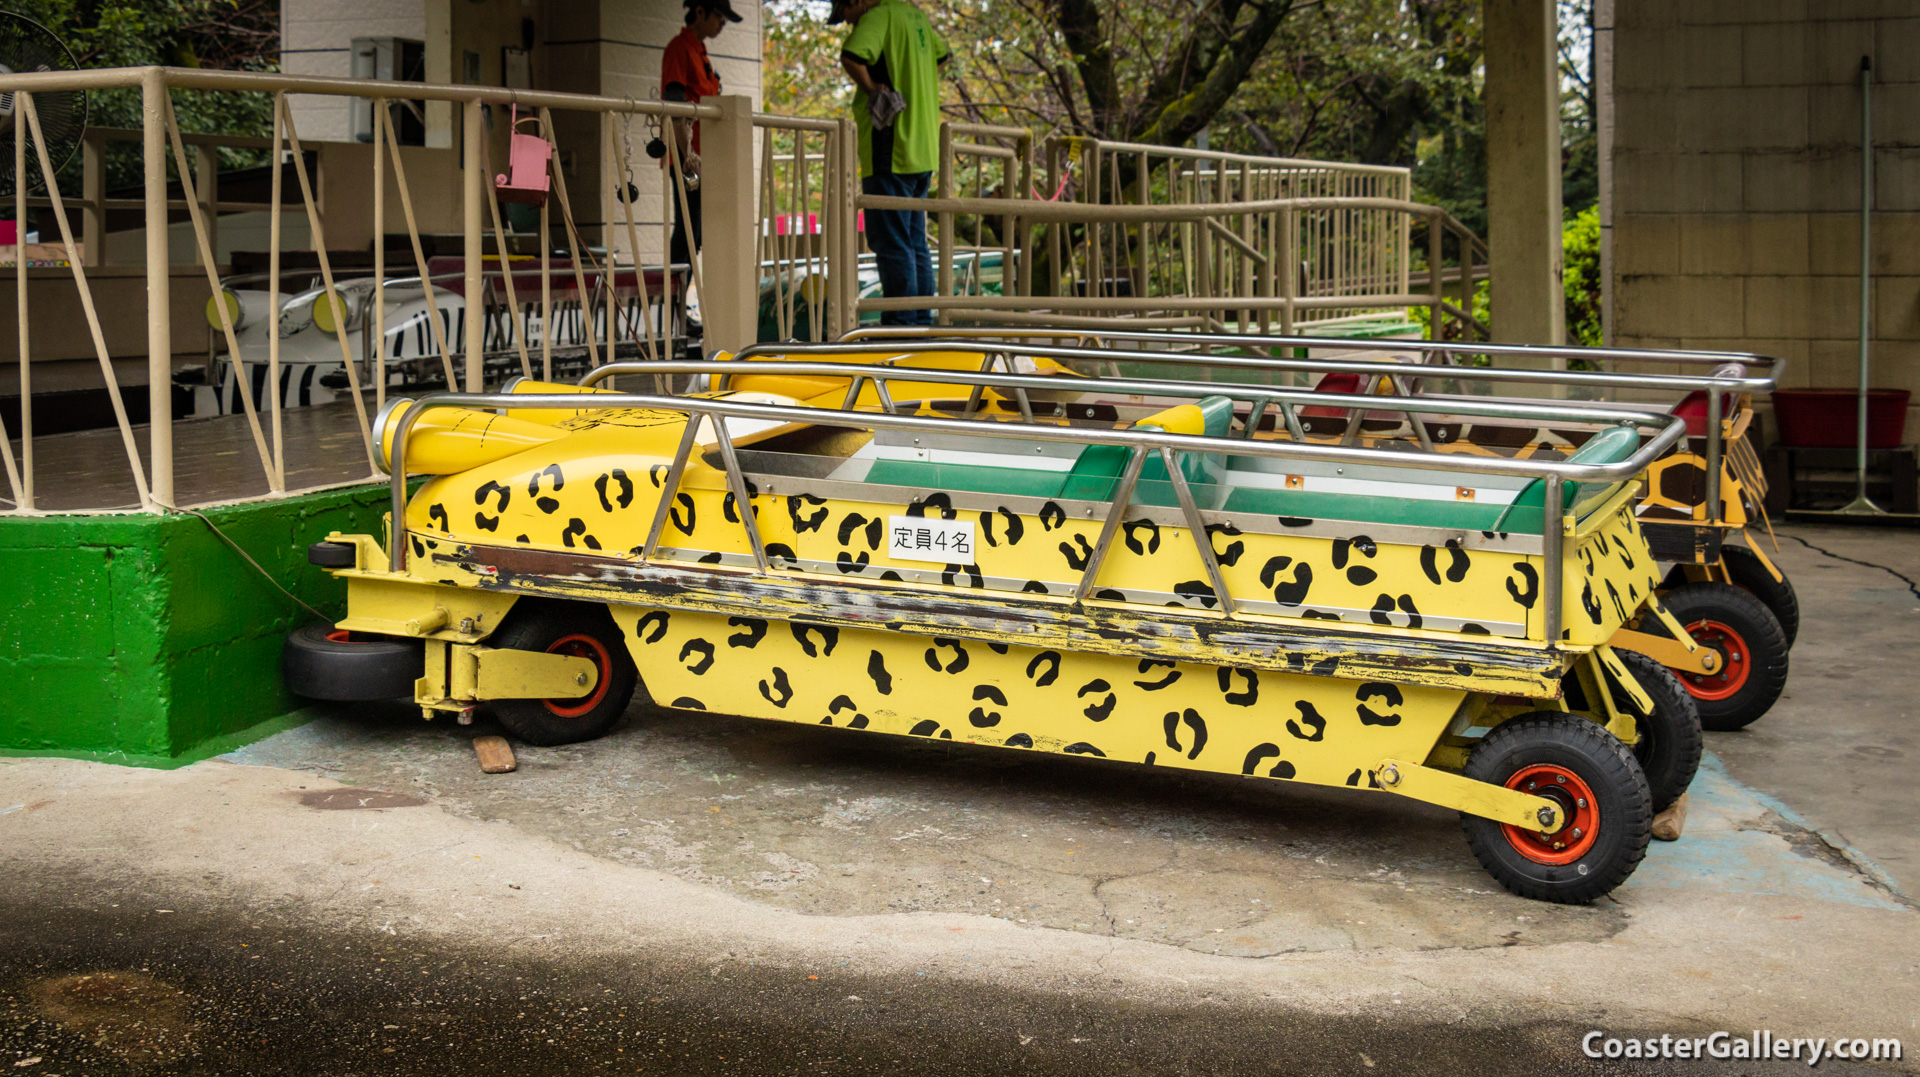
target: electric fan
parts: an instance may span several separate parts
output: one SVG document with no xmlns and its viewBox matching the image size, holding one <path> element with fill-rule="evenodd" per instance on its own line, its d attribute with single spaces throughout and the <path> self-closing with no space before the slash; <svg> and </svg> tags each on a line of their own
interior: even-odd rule
<svg viewBox="0 0 1920 1077">
<path fill-rule="evenodd" d="M 0 11 L 0 78 L 11 73 L 77 70 L 76 60 L 61 40 L 41 24 L 18 14 Z M 87 96 L 84 90 L 57 90 L 34 93 L 33 101 L 52 167 L 57 173 L 79 148 L 86 123 Z M 13 140 L 29 130 L 24 115 L 16 112 L 13 91 L 0 91 L 0 191 L 11 194 L 15 187 Z M 36 150 L 29 144 L 26 169 L 29 189 L 42 186 Z"/>
</svg>

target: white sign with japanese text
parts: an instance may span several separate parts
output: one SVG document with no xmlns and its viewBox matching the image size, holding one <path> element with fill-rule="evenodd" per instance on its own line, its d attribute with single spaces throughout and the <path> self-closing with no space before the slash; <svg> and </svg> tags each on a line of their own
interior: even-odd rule
<svg viewBox="0 0 1920 1077">
<path fill-rule="evenodd" d="M 889 535 L 888 556 L 893 559 L 925 561 L 943 564 L 971 564 L 975 555 L 975 523 L 970 520 L 948 520 L 912 516 L 894 515 L 889 517 L 888 528 Z"/>
</svg>

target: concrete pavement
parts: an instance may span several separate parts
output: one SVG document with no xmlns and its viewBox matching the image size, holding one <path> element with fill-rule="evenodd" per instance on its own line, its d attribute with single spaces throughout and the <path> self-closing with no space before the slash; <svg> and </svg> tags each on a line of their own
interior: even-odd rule
<svg viewBox="0 0 1920 1077">
<path fill-rule="evenodd" d="M 552 750 L 521 748 L 518 773 L 480 775 L 468 742 L 484 728 L 421 723 L 410 708 L 336 713 L 222 759 L 164 773 L 58 760 L 0 760 L 0 1035 L 0 1061 L 42 1058 L 24 1072 L 468 1072 L 510 1060 L 517 1071 L 726 1072 L 1805 1072 L 1805 1063 L 1606 1067 L 1579 1054 L 1583 1032 L 1894 1036 L 1920 1043 L 1920 933 L 1910 892 L 1914 784 L 1899 772 L 1909 735 L 1918 600 L 1891 574 L 1800 548 L 1782 553 L 1808 611 L 1788 699 L 1747 733 L 1711 736 L 1685 839 L 1656 848 L 1614 900 L 1575 909 L 1513 899 L 1480 872 L 1449 814 L 1358 792 L 1314 790 L 697 715 L 640 712 L 609 739 Z M 1863 561 L 1920 560 L 1908 534 L 1801 531 L 1814 544 Z M 1823 662 L 1857 665 L 1846 679 L 1823 676 Z M 558 1034 L 525 1036 L 523 1012 Z"/>
</svg>

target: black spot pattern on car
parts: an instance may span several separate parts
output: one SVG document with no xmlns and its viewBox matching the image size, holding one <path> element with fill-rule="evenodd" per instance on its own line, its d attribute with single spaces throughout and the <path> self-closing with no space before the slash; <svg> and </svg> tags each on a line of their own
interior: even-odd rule
<svg viewBox="0 0 1920 1077">
<path fill-rule="evenodd" d="M 1377 572 L 1364 566 L 1355 565 L 1346 569 L 1346 575 L 1349 582 L 1356 586 L 1366 586 L 1378 578 Z"/>
<path fill-rule="evenodd" d="M 657 489 L 663 487 L 664 476 L 671 469 L 669 464 L 654 464 L 649 467 L 648 476 L 652 486 Z"/>
<path fill-rule="evenodd" d="M 477 506 L 483 506 L 489 497 L 497 497 L 497 503 L 494 508 L 495 515 L 490 517 L 479 511 L 475 513 L 476 526 L 492 531 L 498 529 L 499 521 L 499 514 L 503 514 L 511 499 L 512 488 L 490 480 L 475 489 L 474 501 Z"/>
<path fill-rule="evenodd" d="M 1046 584 L 1036 580 L 1028 580 L 1021 588 L 1022 593 L 1050 594 L 1050 590 Z"/>
<path fill-rule="evenodd" d="M 1177 752 L 1185 750 L 1190 760 L 1196 759 L 1204 748 L 1208 738 L 1207 726 L 1202 716 L 1191 707 L 1178 712 L 1168 711 L 1163 718 L 1163 725 L 1167 746 Z M 1191 749 L 1183 749 L 1178 738 L 1180 724 L 1185 724 L 1193 733 Z"/>
<path fill-rule="evenodd" d="M 893 679 L 885 667 L 884 658 L 880 650 L 871 650 L 867 666 L 867 671 L 877 690 L 883 695 L 891 695 Z"/>
<path fill-rule="evenodd" d="M 1009 646 L 1003 643 L 993 642 L 989 641 L 987 644 L 988 649 L 996 654 L 1003 655 L 1008 654 L 1010 650 Z"/>
<path fill-rule="evenodd" d="M 731 617 L 728 622 L 730 627 L 739 628 L 744 631 L 728 636 L 727 643 L 730 648 L 754 649 L 766 635 L 769 623 L 764 619 Z"/>
<path fill-rule="evenodd" d="M 1064 541 L 1058 544 L 1058 549 L 1065 558 L 1069 568 L 1074 571 L 1081 571 L 1085 569 L 1092 554 L 1092 546 L 1083 535 L 1076 534 L 1071 537 L 1078 548 L 1077 554 L 1074 546 Z"/>
<path fill-rule="evenodd" d="M 718 550 L 704 555 L 697 559 L 697 563 L 708 564 L 717 564 L 721 562 L 723 558 L 722 554 Z"/>
<path fill-rule="evenodd" d="M 1281 754 L 1279 747 L 1275 744 L 1268 742 L 1257 745 L 1248 752 L 1244 759 L 1241 774 L 1245 776 L 1252 776 L 1257 768 L 1267 759 L 1277 758 Z"/>
<path fill-rule="evenodd" d="M 705 711 L 706 707 L 702 702 L 692 697 L 683 696 L 673 700 L 669 706 L 673 709 Z"/>
<path fill-rule="evenodd" d="M 789 683 L 786 671 L 782 667 L 772 667 L 773 677 L 771 683 L 764 679 L 760 680 L 758 686 L 761 695 L 778 708 L 784 709 L 793 698 L 793 691 Z"/>
<path fill-rule="evenodd" d="M 1063 658 L 1058 651 L 1046 650 L 1034 656 L 1026 666 L 1026 674 L 1036 687 L 1045 687 L 1054 683 L 1058 676 Z"/>
<path fill-rule="evenodd" d="M 925 652 L 924 659 L 929 668 L 937 672 L 956 674 L 965 670 L 970 663 L 970 656 L 964 647 L 957 641 L 945 638 L 935 638 L 932 645 Z M 950 648 L 954 653 L 954 657 L 943 665 L 938 652 L 940 648 Z"/>
<path fill-rule="evenodd" d="M 868 551 L 860 551 L 857 557 L 850 557 L 847 551 L 841 550 L 836 554 L 835 567 L 841 574 L 855 574 L 865 572 L 870 566 L 870 557 Z"/>
<path fill-rule="evenodd" d="M 1234 567 L 1245 552 L 1245 544 L 1237 539 L 1229 543 L 1225 550 L 1221 550 L 1213 540 L 1216 535 L 1225 535 L 1229 537 L 1239 536 L 1244 533 L 1235 525 L 1229 522 L 1206 525 L 1205 530 L 1217 561 L 1221 566 Z"/>
<path fill-rule="evenodd" d="M 697 676 L 704 675 L 713 666 L 715 649 L 712 643 L 704 639 L 694 638 L 684 643 L 677 658 L 684 664 L 690 655 L 700 656 L 694 663 L 686 665 L 687 670 Z"/>
<path fill-rule="evenodd" d="M 1104 588 L 1094 592 L 1093 596 L 1097 599 L 1117 601 L 1125 601 L 1129 598 L 1123 591 L 1111 588 Z"/>
<path fill-rule="evenodd" d="M 882 572 L 880 578 L 881 580 L 891 582 L 901 582 L 902 578 L 899 573 L 890 569 Z"/>
<path fill-rule="evenodd" d="M 1277 520 L 1283 527 L 1296 528 L 1311 526 L 1315 523 L 1315 519 L 1290 516 L 1277 516 Z"/>
<path fill-rule="evenodd" d="M 981 512 L 979 517 L 982 536 L 989 547 L 996 547 L 1000 545 L 996 538 L 994 526 L 996 515 L 1003 519 L 1005 524 L 1003 531 L 1008 545 L 1018 544 L 1024 534 L 1024 523 L 1021 517 L 1005 508 L 1001 507 L 991 512 Z"/>
<path fill-rule="evenodd" d="M 1376 698 L 1384 700 L 1386 708 L 1395 708 L 1403 705 L 1404 697 L 1397 686 L 1386 682 L 1367 682 L 1360 685 L 1356 692 L 1356 711 L 1362 725 L 1391 727 L 1399 724 L 1403 717 L 1397 713 L 1380 713 L 1367 706 L 1367 701 Z"/>
<path fill-rule="evenodd" d="M 1088 742 L 1077 742 L 1066 746 L 1061 750 L 1067 754 L 1082 754 L 1105 758 L 1106 753 Z"/>
<path fill-rule="evenodd" d="M 1130 551 L 1136 555 L 1144 555 L 1157 553 L 1160 547 L 1160 531 L 1157 523 L 1149 519 L 1137 519 L 1123 523 L 1121 530 L 1125 544 Z M 1145 532 L 1147 537 L 1143 540 L 1136 536 L 1136 530 Z"/>
<path fill-rule="evenodd" d="M 1205 580 L 1178 581 L 1174 586 L 1173 591 L 1180 599 L 1199 602 L 1203 607 L 1211 609 L 1218 603 L 1218 598 L 1210 583 Z M 1184 605 L 1184 602 L 1173 602 L 1167 604 L 1174 606 Z"/>
<path fill-rule="evenodd" d="M 949 564 L 943 567 L 941 578 L 942 585 L 954 586 L 962 575 L 966 577 L 966 586 L 972 589 L 984 589 L 984 577 L 977 564 Z"/>
<path fill-rule="evenodd" d="M 536 506 L 545 514 L 551 514 L 560 507 L 557 499 L 539 494 L 541 479 L 550 476 L 552 480 L 551 489 L 556 493 L 564 488 L 564 476 L 559 464 L 551 464 L 531 475 L 528 484 L 529 496 L 534 497 Z"/>
<path fill-rule="evenodd" d="M 1604 585 L 1619 620 L 1625 621 L 1629 614 L 1627 607 L 1623 604 L 1620 595 L 1611 580 L 1604 580 Z"/>
<path fill-rule="evenodd" d="M 870 519 L 858 512 L 850 512 L 842 520 L 837 531 L 837 542 L 844 547 L 851 542 L 854 532 L 864 525 L 866 529 L 867 544 L 870 551 L 877 551 L 884 534 L 884 521 L 877 517 Z M 861 561 L 865 564 L 866 558 L 862 556 Z"/>
<path fill-rule="evenodd" d="M 1290 556 L 1273 556 L 1267 561 L 1261 570 L 1260 577 L 1262 587 L 1272 587 L 1275 601 L 1284 606 L 1298 606 L 1304 602 L 1311 587 L 1313 575 L 1310 566 L 1303 561 L 1296 565 Z M 1280 573 L 1284 572 L 1291 564 L 1293 568 L 1293 578 L 1291 582 L 1278 582 Z"/>
<path fill-rule="evenodd" d="M 1476 623 L 1468 622 L 1461 624 L 1458 630 L 1461 634 L 1486 636 L 1491 634 L 1490 630 L 1484 626 Z"/>
<path fill-rule="evenodd" d="M 1063 525 L 1065 520 L 1065 513 L 1063 508 L 1054 501 L 1049 500 L 1042 505 L 1037 515 L 1044 531 L 1051 531 Z"/>
<path fill-rule="evenodd" d="M 448 514 L 444 506 L 439 503 L 433 503 L 428 508 L 427 515 L 430 523 L 443 532 L 450 532 L 450 524 Z"/>
<path fill-rule="evenodd" d="M 1448 582 L 1457 583 L 1465 579 L 1471 564 L 1470 558 L 1460 546 L 1457 539 L 1447 539 L 1444 548 L 1449 552 L 1449 565 L 1443 578 Z M 1438 547 L 1423 545 L 1420 556 L 1420 563 L 1424 574 L 1434 585 L 1441 585 L 1443 577 L 1437 563 Z"/>
<path fill-rule="evenodd" d="M 1117 697 L 1111 690 L 1111 686 L 1105 679 L 1094 679 L 1080 688 L 1076 694 L 1077 698 L 1083 698 L 1091 694 L 1104 693 L 1104 698 L 1098 702 L 1087 706 L 1083 712 L 1086 717 L 1095 722 L 1105 721 L 1111 715 L 1117 703 Z"/>
<path fill-rule="evenodd" d="M 579 537 L 582 545 L 591 550 L 600 550 L 601 546 L 597 538 L 587 533 L 584 520 L 577 518 L 571 518 L 562 533 L 563 546 L 570 548 L 575 546 L 575 536 Z"/>
<path fill-rule="evenodd" d="M 1603 620 L 1603 610 L 1593 592 L 1591 581 L 1587 581 L 1583 585 L 1581 596 L 1582 607 L 1592 622 L 1597 625 L 1601 624 Z"/>
<path fill-rule="evenodd" d="M 840 631 L 839 627 L 807 625 L 789 621 L 790 632 L 807 657 L 830 656 L 838 642 Z M 812 633 L 818 633 L 821 637 L 821 643 L 817 649 L 811 639 Z"/>
<path fill-rule="evenodd" d="M 1016 733 L 1004 742 L 1005 746 L 1030 749 L 1034 746 L 1031 736 L 1025 733 Z"/>
<path fill-rule="evenodd" d="M 1355 769 L 1345 780 L 1344 785 L 1351 787 L 1358 787 L 1364 771 L 1360 769 Z"/>
<path fill-rule="evenodd" d="M 1291 735 L 1303 741 L 1317 742 L 1323 739 L 1327 722 L 1310 702 L 1303 700 L 1296 700 L 1294 704 L 1299 712 L 1298 720 L 1290 718 L 1286 721 L 1286 728 Z"/>
<path fill-rule="evenodd" d="M 738 523 L 742 522 L 736 507 L 736 496 L 730 489 L 722 498 L 722 514 L 725 521 L 731 523 Z M 758 505 L 751 500 L 758 495 L 757 488 L 751 480 L 747 480 L 748 502 L 750 508 L 757 519 L 758 513 Z"/>
<path fill-rule="evenodd" d="M 940 723 L 934 720 L 928 719 L 916 723 L 909 731 L 910 736 L 929 737 L 940 730 Z"/>
<path fill-rule="evenodd" d="M 670 628 L 671 615 L 669 611 L 659 610 L 651 610 L 635 622 L 634 637 L 649 645 L 660 642 Z"/>
<path fill-rule="evenodd" d="M 953 520 L 957 516 L 950 495 L 944 493 L 934 493 L 908 506 L 904 515 L 911 517 L 924 517 L 929 508 L 937 509 L 942 520 Z"/>
<path fill-rule="evenodd" d="M 1223 700 L 1230 705 L 1245 707 L 1255 705 L 1259 696 L 1259 677 L 1256 671 L 1244 668 L 1223 666 L 1217 668 L 1217 677 L 1220 690 L 1223 694 Z M 1233 682 L 1236 676 L 1244 682 L 1244 690 L 1238 692 L 1232 691 Z"/>
<path fill-rule="evenodd" d="M 998 725 L 1004 716 L 998 711 L 990 711 L 981 706 L 974 706 L 969 715 L 969 723 L 976 728 L 990 728 Z M 989 702 L 1001 707 L 1007 706 L 1007 697 L 994 685 L 982 684 L 973 689 L 972 698 L 976 703 Z"/>
<path fill-rule="evenodd" d="M 1164 689 L 1177 682 L 1183 674 L 1177 667 L 1177 663 L 1171 660 L 1151 659 L 1140 659 L 1136 672 L 1144 676 L 1151 670 L 1162 667 L 1169 671 L 1165 676 L 1157 680 L 1137 680 L 1133 682 L 1134 686 L 1145 691 L 1156 691 Z"/>
<path fill-rule="evenodd" d="M 1539 578 L 1537 570 L 1527 561 L 1513 562 L 1514 573 L 1525 583 L 1524 590 L 1517 585 L 1513 575 L 1506 580 L 1506 588 L 1511 597 L 1525 609 L 1532 610 L 1539 596 Z"/>
<path fill-rule="evenodd" d="M 787 497 L 788 512 L 794 530 L 796 534 L 819 530 L 830 516 L 830 510 L 826 506 L 826 500 L 809 494 L 801 493 Z M 840 542 L 846 543 L 843 537 Z"/>
<path fill-rule="evenodd" d="M 614 468 L 596 478 L 594 486 L 603 510 L 610 513 L 614 510 L 614 501 L 623 509 L 630 506 L 634 497 L 635 489 L 634 484 L 624 469 Z M 610 482 L 618 487 L 614 500 L 609 500 L 608 493 Z"/>
<path fill-rule="evenodd" d="M 676 507 L 671 509 L 669 515 L 674 527 L 689 537 L 693 536 L 696 519 L 695 504 L 691 496 L 685 493 L 678 493 L 675 498 Z M 685 511 L 684 518 L 681 513 L 683 507 Z"/>
<path fill-rule="evenodd" d="M 790 546 L 783 543 L 771 542 L 764 544 L 764 550 L 770 562 L 776 559 L 785 561 L 790 566 L 797 566 L 799 561 L 796 551 Z"/>
<path fill-rule="evenodd" d="M 515 542 L 524 544 L 530 542 L 530 536 L 525 533 L 515 537 Z"/>
<path fill-rule="evenodd" d="M 848 695 L 842 694 L 835 697 L 829 704 L 827 717 L 822 720 L 821 724 L 832 725 L 835 718 L 843 711 L 856 711 L 846 728 L 860 729 L 867 727 L 868 719 L 864 714 L 858 713 L 858 706 Z"/>
</svg>

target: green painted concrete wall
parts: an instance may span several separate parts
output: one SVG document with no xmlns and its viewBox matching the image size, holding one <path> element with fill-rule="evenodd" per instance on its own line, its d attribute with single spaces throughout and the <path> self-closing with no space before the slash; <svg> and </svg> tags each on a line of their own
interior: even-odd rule
<svg viewBox="0 0 1920 1077">
<path fill-rule="evenodd" d="M 278 666 L 284 636 L 313 618 L 280 593 L 200 519 L 183 513 L 0 518 L 0 752 L 62 754 L 149 765 L 172 765 L 206 756 L 292 723 L 302 701 L 284 692 Z M 306 562 L 306 547 L 334 530 L 380 534 L 388 495 L 385 486 L 363 486 L 203 511 L 289 591 L 334 617 L 344 609 L 344 585 Z"/>
</svg>

